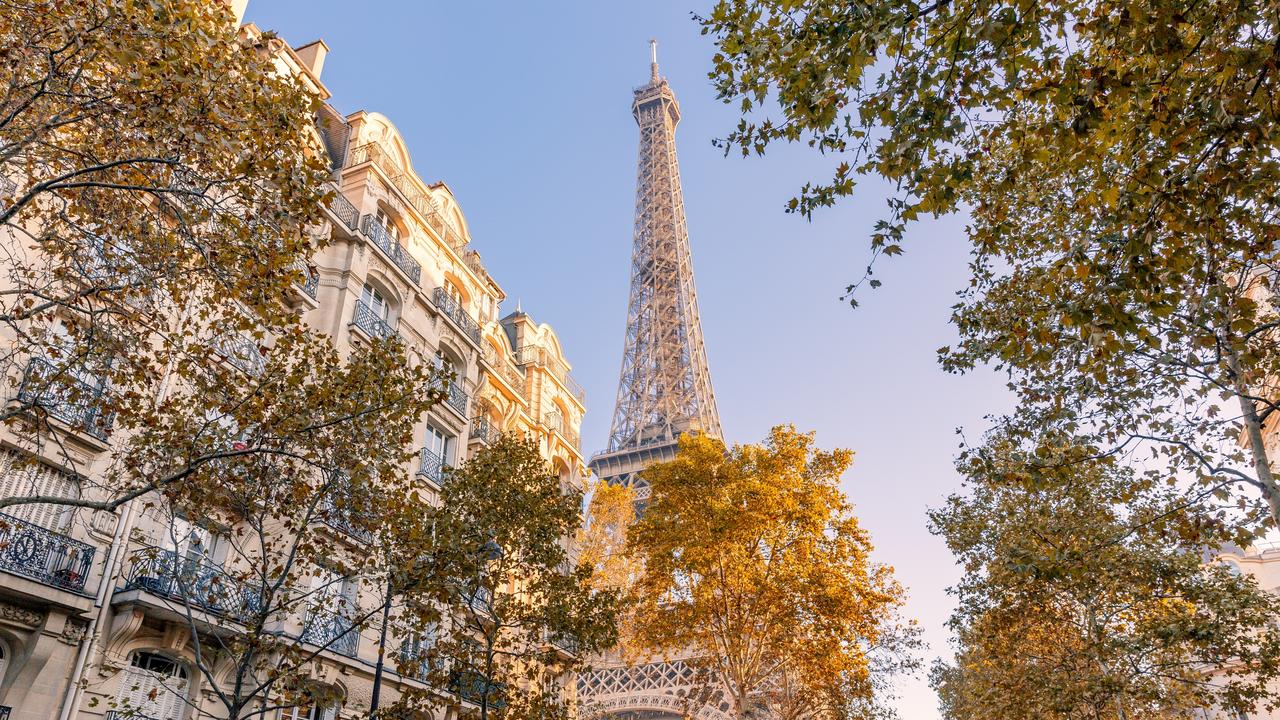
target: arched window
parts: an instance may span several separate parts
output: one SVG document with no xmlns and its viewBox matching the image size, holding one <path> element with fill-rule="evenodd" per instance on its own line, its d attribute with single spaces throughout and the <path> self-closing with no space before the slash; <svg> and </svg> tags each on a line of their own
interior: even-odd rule
<svg viewBox="0 0 1280 720">
<path fill-rule="evenodd" d="M 398 227 L 388 212 L 384 208 L 379 207 L 376 212 L 376 219 L 378 223 L 387 233 L 391 238 L 398 241 L 400 236 Z"/>
<path fill-rule="evenodd" d="M 6 644 L 2 641 L 0 641 L 0 686 L 3 686 L 9 655 L 9 650 Z"/>
<path fill-rule="evenodd" d="M 130 665 L 122 671 L 117 698 L 122 707 L 156 720 L 182 720 L 188 694 L 188 677 L 185 668 L 173 659 L 155 652 L 135 651 L 130 658 Z"/>
<path fill-rule="evenodd" d="M 389 319 L 389 304 L 380 291 L 370 284 L 366 282 L 362 288 L 361 297 L 361 302 L 374 313 L 377 318 L 385 322 Z"/>
<path fill-rule="evenodd" d="M 466 302 L 465 297 L 459 286 L 447 279 L 444 284 L 445 292 L 448 298 L 452 300 L 461 308 L 466 309 Z"/>
</svg>

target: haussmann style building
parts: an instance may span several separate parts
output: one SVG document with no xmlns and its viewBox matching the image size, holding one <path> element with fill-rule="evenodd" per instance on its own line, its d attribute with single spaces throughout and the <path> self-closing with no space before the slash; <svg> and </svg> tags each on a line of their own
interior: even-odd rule
<svg viewBox="0 0 1280 720">
<path fill-rule="evenodd" d="M 342 114 L 326 103 L 317 119 L 316 128 L 331 161 L 334 194 L 321 229 L 331 240 L 306 267 L 306 278 L 288 300 L 311 326 L 329 335 L 341 351 L 391 334 L 456 376 L 446 399 L 418 421 L 414 433 L 416 460 L 403 471 L 438 481 L 443 467 L 461 462 L 503 431 L 533 436 L 564 485 L 582 488 L 587 471 L 578 436 L 586 403 L 554 330 L 521 311 L 499 315 L 506 294 L 480 261 L 485 239 L 471 237 L 465 216 L 448 185 L 421 180 L 404 140 L 389 119 L 373 111 Z M 152 720 L 188 720 L 219 716 L 205 680 L 190 669 L 191 658 L 182 641 L 188 631 L 159 584 L 144 580 L 134 559 L 142 548 L 183 555 L 211 575 L 218 573 L 220 538 L 215 531 L 192 524 L 177 534 L 139 501 L 112 512 L 75 512 L 39 504 L 8 508 L 0 522 L 0 720 L 113 720 L 122 701 Z M 99 471 L 113 444 L 109 428 L 85 420 L 93 409 L 73 403 L 57 406 L 66 413 L 58 441 L 77 461 L 69 468 L 65 454 L 37 450 L 37 464 L 17 462 L 34 451 L 6 428 L 0 428 L 0 497 L 33 490 L 74 496 L 81 481 Z M 328 720 L 367 717 L 378 639 L 373 627 L 335 643 L 321 654 L 317 681 L 336 687 L 339 700 L 328 706 L 274 711 L 266 720 Z M 247 41 L 265 44 L 285 70 L 305 79 L 323 98 L 330 97 L 320 78 L 328 48 L 321 40 L 293 49 L 250 24 L 240 29 Z M 261 361 L 252 342 L 235 348 L 234 361 L 251 374 Z M 398 676 L 390 667 L 382 691 L 384 704 L 417 679 Z M 309 628 L 301 637 L 325 643 L 341 624 Z M 464 697 L 451 713 L 466 715 L 470 706 Z M 333 542 L 359 543 L 336 529 Z M 572 693 L 577 683 L 567 677 L 563 691 Z M 364 601 L 360 588 L 354 588 L 352 602 Z"/>
</svg>

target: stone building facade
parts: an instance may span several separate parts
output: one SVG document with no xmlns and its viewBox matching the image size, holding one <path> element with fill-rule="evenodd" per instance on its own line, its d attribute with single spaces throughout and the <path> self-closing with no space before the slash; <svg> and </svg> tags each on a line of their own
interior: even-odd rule
<svg viewBox="0 0 1280 720">
<path fill-rule="evenodd" d="M 414 169 L 405 142 L 389 119 L 373 111 L 344 115 L 325 104 L 316 125 L 332 163 L 334 196 L 321 229 L 332 240 L 310 261 L 304 281 L 288 300 L 311 326 L 327 334 L 343 352 L 378 336 L 396 334 L 410 347 L 456 374 L 447 399 L 419 420 L 414 432 L 415 460 L 404 471 L 439 481 L 443 466 L 458 464 L 504 431 L 535 437 L 543 454 L 567 486 L 582 489 L 587 470 L 578 442 L 585 400 L 553 329 L 520 311 L 500 316 L 504 291 L 485 269 L 457 200 L 444 182 L 425 183 Z M 139 582 L 135 559 L 139 546 L 163 547 L 173 528 L 140 499 L 115 512 L 70 512 L 40 505 L 14 506 L 0 520 L 0 720 L 114 719 L 116 702 L 126 697 L 156 720 L 187 720 L 219 714 L 185 647 L 186 628 L 156 587 Z M 59 454 L 34 449 L 7 429 L 0 428 L 0 494 L 31 491 L 74 492 L 81 478 L 100 470 L 111 450 L 111 435 L 92 423 L 61 431 Z M 318 680 L 337 687 L 342 700 L 333 707 L 274 712 L 269 719 L 361 717 L 367 715 L 378 645 L 376 626 L 322 653 Z M 305 79 L 323 98 L 330 97 L 320 78 L 328 47 L 320 41 L 294 49 L 246 24 L 240 32 L 274 52 L 282 69 Z M 419 681 L 397 675 L 392 665 L 384 679 L 383 704 L 394 699 L 399 688 Z M 218 543 L 193 527 L 183 542 Z M 37 466 L 14 464 L 33 452 L 39 454 Z M 201 559 L 216 566 L 216 551 Z M 232 4 L 242 15 L 244 0 Z M 76 460 L 67 468 L 66 452 Z"/>
</svg>

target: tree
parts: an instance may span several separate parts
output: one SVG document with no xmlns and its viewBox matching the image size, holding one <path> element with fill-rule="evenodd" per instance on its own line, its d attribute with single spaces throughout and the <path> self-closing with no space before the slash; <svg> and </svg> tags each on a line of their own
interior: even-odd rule
<svg viewBox="0 0 1280 720">
<path fill-rule="evenodd" d="M 973 281 L 955 315 L 963 342 L 942 352 L 946 368 L 961 371 L 992 361 L 1009 370 L 1022 403 L 1018 424 L 1030 429 L 1068 417 L 1103 451 L 1128 451 L 1143 443 L 1165 457 L 1170 470 L 1194 474 L 1229 500 L 1241 499 L 1274 525 L 1280 523 L 1280 494 L 1265 437 L 1276 408 L 1277 307 L 1272 294 L 1277 266 L 1277 103 L 1280 20 L 1269 3 L 1104 2 L 1083 0 L 1044 3 L 955 1 L 892 3 L 724 0 L 702 22 L 721 48 L 712 75 L 725 100 L 740 99 L 745 116 L 727 145 L 761 153 L 774 141 L 806 141 L 823 152 L 851 154 L 829 183 L 807 186 L 791 207 L 806 214 L 853 191 L 855 174 L 877 172 L 901 189 L 872 239 L 874 253 L 896 254 L 908 224 L 926 213 L 969 212 Z M 773 96 L 785 119 L 775 122 L 750 116 Z"/>
<path fill-rule="evenodd" d="M 359 603 L 432 551 L 431 504 L 414 476 L 405 472 L 413 426 L 444 394 L 429 364 L 408 355 L 398 341 L 367 343 L 341 356 L 330 339 L 308 328 L 287 300 L 313 272 L 305 263 L 327 236 L 323 206 L 328 168 L 312 121 L 320 100 L 304 81 L 285 72 L 272 37 L 240 34 L 225 3 L 188 0 L 32 0 L 0 4 L 0 216 L 3 277 L 0 281 L 0 367 L 15 392 L 0 416 L 21 442 L 83 476 L 78 494 L 21 493 L 0 499 L 0 507 L 43 502 L 85 510 L 119 512 L 121 532 L 138 513 L 153 519 L 122 540 L 140 546 L 118 578 L 109 566 L 102 583 L 120 582 L 168 601 L 203 682 L 233 720 L 323 699 L 310 675 L 321 653 L 349 644 L 378 612 Z M 423 571 L 428 580 L 409 586 L 401 600 L 431 597 L 442 575 Z M 121 660 L 92 624 L 88 634 L 111 665 Z"/>
<path fill-rule="evenodd" d="M 867 716 L 880 711 L 892 671 L 913 666 L 907 653 L 915 646 L 915 631 L 897 617 L 904 597 L 889 568 L 870 561 L 871 542 L 837 485 L 853 456 L 848 450 L 823 451 L 813 448 L 813 436 L 782 426 L 773 429 L 764 445 L 735 446 L 728 452 L 721 442 L 706 436 L 683 436 L 675 459 L 646 468 L 642 476 L 652 489 L 651 501 L 630 534 L 630 548 L 643 568 L 635 588 L 637 645 L 655 655 L 688 654 L 725 692 L 736 717 L 765 716 L 799 720 Z"/>
<path fill-rule="evenodd" d="M 573 542 L 581 522 L 581 492 L 563 486 L 539 452 L 536 441 L 507 434 L 446 474 L 433 532 L 442 539 L 434 565 L 445 568 L 446 582 L 432 604 L 410 604 L 397 620 L 402 635 L 429 639 L 400 660 L 402 673 L 417 674 L 479 706 L 481 720 L 499 710 L 505 718 L 570 718 L 572 710 L 564 705 L 560 685 L 591 656 L 615 644 L 618 591 L 593 587 L 593 567 L 574 558 Z M 428 695 L 407 691 L 392 714 L 435 703 Z"/>
<path fill-rule="evenodd" d="M 77 497 L 1 498 L 0 507 L 34 500 L 112 511 L 137 496 L 189 477 L 194 468 L 221 457 L 180 453 L 160 475 L 140 476 L 132 458 L 153 427 L 179 427 L 173 412 L 194 412 L 197 418 L 231 400 L 205 397 L 211 388 L 242 387 L 245 400 L 260 390 L 242 377 L 260 373 L 265 353 L 306 352 L 300 318 L 282 301 L 302 279 L 319 234 L 307 230 L 322 225 L 327 172 L 312 120 L 319 98 L 296 78 L 282 72 L 270 50 L 243 42 L 225 4 L 175 0 L 95 0 L 87 2 L 33 0 L 0 5 L 0 108 L 1 239 L 0 328 L 8 341 L 0 358 L 15 399 L 0 410 L 0 421 L 77 470 L 84 465 L 65 445 L 64 428 L 111 445 L 116 460 L 106 478 Z"/>
<path fill-rule="evenodd" d="M 959 602 L 950 622 L 958 648 L 954 663 L 937 665 L 933 678 L 947 718 L 994 720 L 1057 718 L 1127 719 L 1185 717 L 1205 709 L 1220 709 L 1235 717 L 1276 705 L 1268 687 L 1280 674 L 1280 632 L 1274 624 L 1274 598 L 1236 568 L 1205 560 L 1205 552 L 1230 540 L 1230 528 L 1162 483 L 1146 479 L 1111 458 L 1096 460 L 1096 450 L 1052 431 L 1036 444 L 1022 443 L 998 433 L 963 457 L 958 466 L 966 478 L 967 495 L 953 495 L 942 509 L 930 513 L 934 532 L 942 534 L 963 565 L 963 580 L 951 590 Z"/>
</svg>

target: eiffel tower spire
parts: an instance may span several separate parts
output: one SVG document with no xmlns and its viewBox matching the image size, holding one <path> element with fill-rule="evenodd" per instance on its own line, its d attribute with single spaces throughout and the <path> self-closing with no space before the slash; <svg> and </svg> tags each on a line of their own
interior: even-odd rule
<svg viewBox="0 0 1280 720">
<path fill-rule="evenodd" d="M 675 130 L 680 118 L 680 107 L 668 83 L 658 73 L 655 41 L 651 41 L 651 82 L 635 91 L 632 110 L 640 131 L 630 294 L 622 367 L 607 453 L 647 449 L 649 455 L 660 447 L 673 446 L 680 433 L 694 431 L 721 437 L 721 429 L 702 336 L 675 141 Z"/>
</svg>

